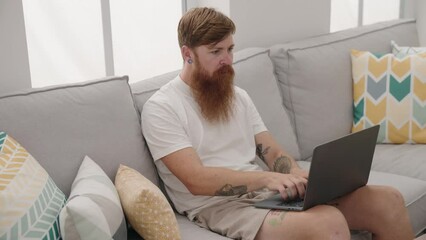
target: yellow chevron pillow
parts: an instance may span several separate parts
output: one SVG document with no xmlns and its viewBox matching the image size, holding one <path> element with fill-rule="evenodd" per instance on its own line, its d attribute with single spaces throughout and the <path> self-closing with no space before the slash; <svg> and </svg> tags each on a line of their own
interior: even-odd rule
<svg viewBox="0 0 426 240">
<path fill-rule="evenodd" d="M 0 239 L 5 240 L 28 239 L 60 239 L 59 226 L 59 213 L 65 202 L 65 196 L 49 176 L 40 164 L 16 141 L 4 132 L 0 132 Z"/>
<path fill-rule="evenodd" d="M 354 103 L 354 117 L 352 131 L 354 132 L 379 124 L 381 125 L 378 140 L 381 143 L 426 143 L 426 53 L 408 55 L 402 58 L 398 58 L 392 54 L 375 54 L 371 52 L 352 50 L 351 54 L 352 64 L 353 91 Z"/>
</svg>

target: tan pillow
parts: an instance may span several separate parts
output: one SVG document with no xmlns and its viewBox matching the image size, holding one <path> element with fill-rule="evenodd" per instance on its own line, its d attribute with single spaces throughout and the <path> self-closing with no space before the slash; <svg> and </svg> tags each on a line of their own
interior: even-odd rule
<svg viewBox="0 0 426 240">
<path fill-rule="evenodd" d="M 137 171 L 129 167 L 120 164 L 115 180 L 115 185 L 120 197 L 121 203 L 128 221 L 137 232 L 146 240 L 179 240 L 181 239 L 176 217 L 169 203 L 164 195 L 159 188 L 142 175 Z"/>
</svg>

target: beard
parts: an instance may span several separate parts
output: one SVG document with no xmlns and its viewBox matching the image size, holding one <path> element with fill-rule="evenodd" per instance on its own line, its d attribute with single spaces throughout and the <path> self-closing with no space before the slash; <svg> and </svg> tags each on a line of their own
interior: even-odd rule
<svg viewBox="0 0 426 240">
<path fill-rule="evenodd" d="M 234 71 L 231 65 L 225 65 L 218 69 L 211 75 L 206 71 L 196 59 L 195 61 L 196 67 L 192 77 L 191 90 L 196 102 L 198 103 L 202 116 L 208 121 L 212 123 L 225 122 L 229 120 L 233 113 L 234 89 L 233 78 L 234 80 Z"/>
</svg>

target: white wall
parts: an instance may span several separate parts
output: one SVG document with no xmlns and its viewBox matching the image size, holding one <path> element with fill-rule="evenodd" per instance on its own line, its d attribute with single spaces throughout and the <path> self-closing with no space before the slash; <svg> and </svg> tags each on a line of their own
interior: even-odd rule
<svg viewBox="0 0 426 240">
<path fill-rule="evenodd" d="M 220 10 L 220 11 L 228 16 L 230 16 L 230 4 L 231 0 L 187 0 L 188 4 L 189 4 L 188 9 L 192 7 L 199 7 L 204 6 L 209 7 L 213 7 Z"/>
<path fill-rule="evenodd" d="M 417 0 L 402 0 L 405 6 L 401 9 L 402 11 L 403 12 L 399 15 L 403 18 L 415 18 L 416 14 L 416 10 Z"/>
<path fill-rule="evenodd" d="M 426 47 L 426 1 L 424 0 L 403 0 L 401 1 L 405 1 L 405 7 L 403 10 L 402 17 L 405 18 L 412 18 L 416 19 L 417 23 L 417 28 L 420 46 L 422 46 Z"/>
<path fill-rule="evenodd" d="M 25 33 L 25 29 L 23 13 L 22 1 L 18 0 L 0 0 L 0 31 L 1 35 L 0 40 L 0 94 L 10 92 L 19 89 L 31 87 L 30 77 L 30 73 Z"/>
<path fill-rule="evenodd" d="M 426 47 L 426 1 L 424 0 L 417 0 L 416 12 L 417 24 L 417 28 L 419 36 L 420 45 Z"/>
<path fill-rule="evenodd" d="M 330 18 L 330 0 L 318 0 L 314 1 L 310 0 L 261 0 L 232 0 L 230 9 L 231 17 L 235 22 L 237 26 L 237 32 L 235 36 L 235 40 L 237 44 L 237 49 L 253 46 L 267 47 L 273 44 L 286 42 L 296 40 L 329 32 Z"/>
<path fill-rule="evenodd" d="M 197 1 L 188 1 L 188 7 L 204 6 L 213 7 L 221 11 L 228 16 L 235 22 L 237 29 L 234 39 L 236 46 L 236 50 L 248 47 L 267 47 L 277 43 L 281 43 L 296 40 L 329 32 L 330 14 L 330 0 L 319 0 L 315 1 L 307 0 L 300 0 L 296 1 L 292 0 L 219 0 L 199 0 Z"/>
</svg>

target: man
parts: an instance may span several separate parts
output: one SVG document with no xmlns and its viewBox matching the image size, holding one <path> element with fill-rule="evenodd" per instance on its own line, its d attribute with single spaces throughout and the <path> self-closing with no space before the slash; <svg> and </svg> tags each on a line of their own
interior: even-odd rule
<svg viewBox="0 0 426 240">
<path fill-rule="evenodd" d="M 161 88 L 144 106 L 142 117 L 143 131 L 161 178 L 165 184 L 167 192 L 178 212 L 185 215 L 196 224 L 232 238 L 243 239 L 350 239 L 350 229 L 368 230 L 373 233 L 375 239 L 414 239 L 402 196 L 393 188 L 374 186 L 366 186 L 328 204 L 314 207 L 303 212 L 272 211 L 253 207 L 253 203 L 279 192 L 284 199 L 304 198 L 307 182 L 307 172 L 299 168 L 295 160 L 280 147 L 267 130 L 250 98 L 245 91 L 233 85 L 234 72 L 232 68 L 235 26 L 231 19 L 211 8 L 196 8 L 191 10 L 182 17 L 178 27 L 179 44 L 184 62 L 183 68 L 179 76 Z M 268 165 L 271 171 L 263 171 L 254 161 L 256 154 Z"/>
</svg>

